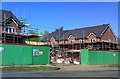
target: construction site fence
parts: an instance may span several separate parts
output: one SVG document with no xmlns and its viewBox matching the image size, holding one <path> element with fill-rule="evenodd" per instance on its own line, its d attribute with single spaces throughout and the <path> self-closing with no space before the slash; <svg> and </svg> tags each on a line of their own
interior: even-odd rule
<svg viewBox="0 0 120 79">
<path fill-rule="evenodd" d="M 49 64 L 49 55 L 50 53 L 49 54 L 50 47 L 48 46 L 34 46 L 30 45 L 32 46 L 27 45 L 23 45 L 9 44 L 0 44 L 0 65 L 28 65 L 37 64 L 35 65 L 40 64 Z"/>
<path fill-rule="evenodd" d="M 83 64 L 90 65 L 107 65 L 120 64 L 120 52 L 116 52 L 106 51 L 94 50 L 90 50 L 85 49 L 81 50 L 81 64 L 85 65 Z"/>
</svg>

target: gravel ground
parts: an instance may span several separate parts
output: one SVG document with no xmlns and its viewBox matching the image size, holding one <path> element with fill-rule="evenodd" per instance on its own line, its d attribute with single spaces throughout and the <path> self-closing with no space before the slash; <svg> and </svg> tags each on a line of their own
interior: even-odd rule
<svg viewBox="0 0 120 79">
<path fill-rule="evenodd" d="M 67 71 L 74 71 L 78 70 L 85 71 L 97 71 L 100 70 L 98 71 L 103 70 L 119 70 L 119 68 L 117 67 L 111 67 L 98 65 L 66 65 L 68 66 L 64 65 L 56 65 L 61 68 L 60 69 L 60 70 L 64 71 L 62 70 Z"/>
<path fill-rule="evenodd" d="M 103 65 L 72 65 L 74 64 L 69 65 L 57 64 L 55 65 L 28 65 L 29 67 L 40 66 L 44 66 L 55 67 L 59 67 L 60 69 L 60 71 L 74 71 L 78 70 L 85 71 L 97 71 L 100 70 L 98 71 L 103 70 L 120 70 L 120 68 L 116 67 L 110 67 Z M 8 66 L 0 66 L 0 68 L 6 67 Z"/>
</svg>

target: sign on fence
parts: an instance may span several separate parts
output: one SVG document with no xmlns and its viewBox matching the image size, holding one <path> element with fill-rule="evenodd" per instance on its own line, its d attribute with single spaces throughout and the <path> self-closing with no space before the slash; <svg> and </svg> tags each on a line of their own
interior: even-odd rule
<svg viewBox="0 0 120 79">
<path fill-rule="evenodd" d="M 43 54 L 43 52 L 36 49 L 33 49 L 33 56 L 38 56 Z"/>
</svg>

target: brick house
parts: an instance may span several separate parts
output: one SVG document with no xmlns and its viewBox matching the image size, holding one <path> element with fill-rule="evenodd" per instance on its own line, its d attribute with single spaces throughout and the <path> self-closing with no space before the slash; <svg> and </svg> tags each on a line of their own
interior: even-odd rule
<svg viewBox="0 0 120 79">
<path fill-rule="evenodd" d="M 21 29 L 24 27 L 26 27 L 26 25 L 22 22 L 19 20 L 18 19 L 11 11 L 4 10 L 0 10 L 0 42 L 5 43 L 17 43 L 24 44 L 25 43 L 25 39 L 32 37 L 34 36 L 28 35 L 21 33 Z"/>
<path fill-rule="evenodd" d="M 68 30 L 56 32 L 51 32 L 53 33 L 49 34 L 49 36 L 43 39 L 43 42 L 46 44 L 50 45 L 51 47 L 63 49 L 74 50 L 79 50 L 84 48 L 91 47 L 94 49 L 103 50 L 116 50 L 117 48 L 117 43 L 118 45 L 117 39 L 115 35 L 110 27 L 110 24 L 102 24 L 104 25 L 100 25 L 88 27 L 78 29 Z"/>
</svg>

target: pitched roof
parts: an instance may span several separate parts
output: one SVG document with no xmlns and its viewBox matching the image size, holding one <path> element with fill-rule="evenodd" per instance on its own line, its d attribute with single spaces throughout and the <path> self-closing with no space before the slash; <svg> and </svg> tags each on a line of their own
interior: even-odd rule
<svg viewBox="0 0 120 79">
<path fill-rule="evenodd" d="M 51 41 L 49 40 L 53 37 L 57 40 L 59 40 L 59 36 L 60 37 L 64 34 L 65 34 L 66 31 L 61 31 L 59 32 L 52 32 L 52 33 L 48 35 L 48 37 L 43 38 L 42 41 Z"/>
<path fill-rule="evenodd" d="M 14 14 L 10 11 L 4 10 L 0 10 L 0 22 L 6 22 L 9 18 L 13 18 L 19 26 L 24 26 L 22 22 L 20 22 Z"/>
<path fill-rule="evenodd" d="M 101 37 L 103 32 L 105 31 L 105 28 L 106 30 L 109 26 L 109 24 L 102 24 L 104 25 L 100 25 L 88 27 L 76 29 L 71 30 L 67 30 L 58 32 L 52 32 L 52 33 L 47 36 L 49 37 L 44 38 L 43 41 L 51 41 L 49 40 L 53 37 L 57 40 L 67 40 L 71 34 L 72 35 L 77 39 L 80 39 L 87 38 L 87 37 L 90 33 L 94 33 L 96 36 L 97 37 Z M 60 35 L 60 39 L 59 37 Z"/>
</svg>

